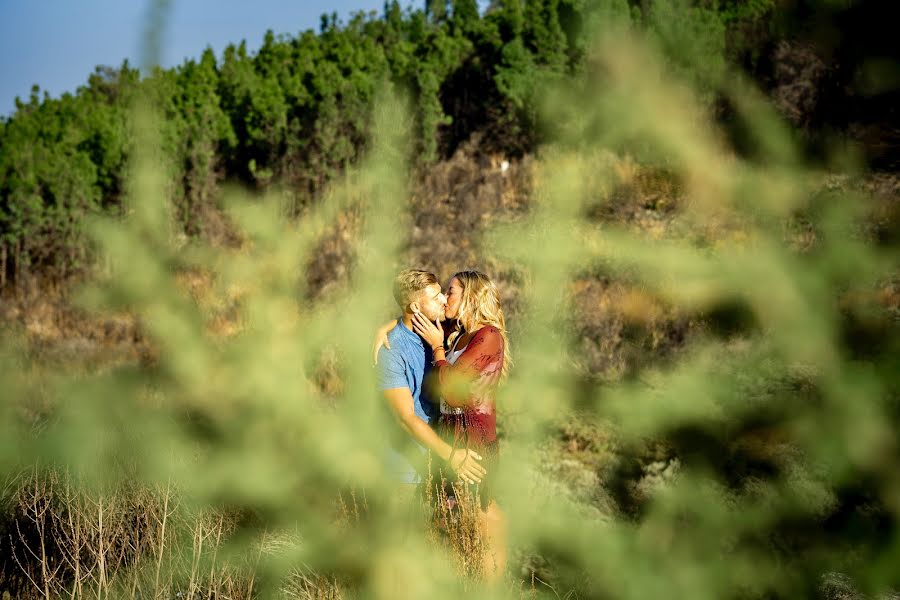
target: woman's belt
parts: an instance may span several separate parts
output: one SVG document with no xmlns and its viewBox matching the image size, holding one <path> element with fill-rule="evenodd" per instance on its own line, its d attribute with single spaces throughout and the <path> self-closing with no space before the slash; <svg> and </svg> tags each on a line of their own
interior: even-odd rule
<svg viewBox="0 0 900 600">
<path fill-rule="evenodd" d="M 440 402 L 440 410 L 441 414 L 446 415 L 464 415 L 464 408 L 458 407 L 451 407 L 442 399 Z"/>
</svg>

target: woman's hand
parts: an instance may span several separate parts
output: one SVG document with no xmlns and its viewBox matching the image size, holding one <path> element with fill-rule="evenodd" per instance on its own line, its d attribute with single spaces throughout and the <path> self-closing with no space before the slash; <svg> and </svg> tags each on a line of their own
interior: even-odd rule
<svg viewBox="0 0 900 600">
<path fill-rule="evenodd" d="M 388 350 L 390 350 L 390 345 L 387 335 L 397 325 L 398 321 L 395 319 L 379 328 L 376 332 L 373 348 L 373 360 L 375 365 L 377 365 L 377 360 L 379 351 L 382 346 Z"/>
<path fill-rule="evenodd" d="M 432 349 L 442 347 L 444 342 L 444 333 L 439 321 L 437 320 L 433 323 L 419 312 L 413 313 L 413 323 L 414 331 L 420 335 Z"/>
<path fill-rule="evenodd" d="M 480 483 L 487 473 L 485 468 L 478 463 L 482 458 L 479 454 L 469 449 L 460 448 L 453 451 L 448 460 L 448 464 L 462 482 L 471 484 Z"/>
</svg>

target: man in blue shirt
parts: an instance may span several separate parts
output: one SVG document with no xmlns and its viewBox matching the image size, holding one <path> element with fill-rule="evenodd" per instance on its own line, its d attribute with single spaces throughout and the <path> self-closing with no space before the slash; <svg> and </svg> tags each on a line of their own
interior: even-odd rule
<svg viewBox="0 0 900 600">
<path fill-rule="evenodd" d="M 427 449 L 448 464 L 461 480 L 471 483 L 480 482 L 486 471 L 478 462 L 482 459 L 476 452 L 463 448 L 454 449 L 440 438 L 428 423 L 439 417 L 437 404 L 430 402 L 422 388 L 425 377 L 431 366 L 433 350 L 425 345 L 421 337 L 413 332 L 412 320 L 415 313 L 420 313 L 438 324 L 443 319 L 447 302 L 435 275 L 421 270 L 409 269 L 402 272 L 395 278 L 393 290 L 394 297 L 403 312 L 402 318 L 388 334 L 390 349 L 381 348 L 378 355 L 379 387 L 401 426 L 416 443 L 405 453 L 391 452 L 389 468 L 396 479 L 407 484 L 421 484 L 425 470 Z"/>
</svg>

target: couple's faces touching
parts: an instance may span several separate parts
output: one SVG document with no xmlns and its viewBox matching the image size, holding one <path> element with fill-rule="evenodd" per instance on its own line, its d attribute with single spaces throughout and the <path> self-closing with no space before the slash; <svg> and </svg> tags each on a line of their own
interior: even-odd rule
<svg viewBox="0 0 900 600">
<path fill-rule="evenodd" d="M 456 276 L 449 281 L 447 296 L 447 305 L 445 314 L 447 319 L 453 319 L 458 317 L 461 302 L 463 289 Z"/>
<path fill-rule="evenodd" d="M 426 287 L 420 294 L 418 301 L 411 303 L 410 307 L 414 312 L 418 311 L 431 321 L 443 320 L 445 317 L 445 312 L 447 304 L 447 298 L 442 292 L 441 285 L 436 283 Z"/>
<path fill-rule="evenodd" d="M 454 277 L 449 283 L 447 295 L 443 293 L 440 284 L 431 284 L 423 290 L 419 301 L 411 305 L 414 311 L 418 310 L 431 321 L 456 318 L 460 307 L 463 289 L 459 281 Z"/>
</svg>

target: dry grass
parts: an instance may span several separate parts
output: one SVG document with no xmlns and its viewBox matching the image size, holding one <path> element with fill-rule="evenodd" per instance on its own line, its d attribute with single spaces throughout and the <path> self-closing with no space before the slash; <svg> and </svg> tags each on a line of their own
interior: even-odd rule
<svg viewBox="0 0 900 600">
<path fill-rule="evenodd" d="M 428 481 L 425 487 L 424 502 L 431 509 L 427 532 L 432 542 L 449 548 L 454 559 L 454 566 L 458 572 L 472 580 L 482 579 L 486 545 L 479 528 L 478 513 L 480 511 L 478 497 L 464 485 L 447 481 L 441 472 L 437 471 Z"/>
<path fill-rule="evenodd" d="M 75 478 L 50 469 L 33 469 L 5 482 L 0 532 L 4 540 L 0 544 L 0 591 L 22 600 L 58 598 L 108 598 L 249 599 L 257 596 L 256 570 L 262 557 L 275 556 L 298 543 L 298 533 L 262 531 L 250 551 L 237 558 L 229 553 L 229 539 L 237 530 L 237 517 L 226 510 L 197 512 L 183 505 L 177 490 L 167 486 L 157 488 L 125 487 L 100 491 L 80 486 Z M 453 569 L 475 584 L 481 579 L 485 546 L 477 523 L 478 500 L 465 489 L 442 480 L 440 484 L 428 483 L 423 500 L 421 530 L 427 540 L 449 551 Z M 322 573 L 301 564 L 293 568 L 278 588 L 278 596 L 287 599 L 336 599 L 353 596 L 353 585 L 336 573 Z M 332 525 L 340 529 L 358 526 L 371 515 L 366 496 L 352 491 L 336 499 Z"/>
<path fill-rule="evenodd" d="M 78 485 L 73 477 L 50 470 L 36 469 L 7 482 L 4 492 L 3 542 L 6 559 L 0 580 L 0 587 L 21 599 L 40 598 L 250 598 L 253 590 L 251 565 L 222 561 L 219 555 L 236 523 L 227 512 L 192 512 L 179 504 L 179 497 L 171 487 L 152 489 L 136 487 L 90 491 Z"/>
</svg>

